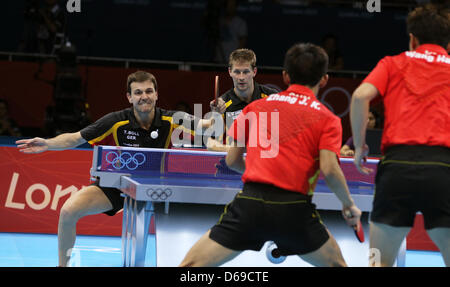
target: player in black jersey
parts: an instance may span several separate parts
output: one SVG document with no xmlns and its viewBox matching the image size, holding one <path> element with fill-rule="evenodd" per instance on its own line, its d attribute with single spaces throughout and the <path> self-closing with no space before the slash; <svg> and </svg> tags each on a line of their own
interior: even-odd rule
<svg viewBox="0 0 450 287">
<path fill-rule="evenodd" d="M 199 121 L 192 116 L 182 112 L 169 111 L 156 107 L 156 102 L 158 98 L 157 81 L 152 74 L 142 71 L 138 71 L 129 75 L 127 81 L 127 98 L 132 107 L 123 110 L 110 113 L 76 133 L 65 133 L 49 139 L 38 138 L 19 140 L 16 143 L 21 152 L 28 153 L 39 153 L 48 150 L 61 150 L 74 148 L 86 142 L 95 145 L 104 145 L 158 148 L 169 148 L 171 144 L 171 135 L 181 125 L 184 131 L 194 134 L 195 128 Z M 109 215 L 115 215 L 123 206 L 124 199 L 120 195 L 120 189 L 100 187 L 97 181 L 76 193 L 68 199 L 61 208 L 58 227 L 58 238 L 59 266 L 67 266 L 70 258 L 70 254 L 75 242 L 77 221 L 84 216 L 102 213 Z"/>
<path fill-rule="evenodd" d="M 227 130 L 243 109 L 252 101 L 266 97 L 271 94 L 279 92 L 273 89 L 259 84 L 254 81 L 257 72 L 256 61 L 256 55 L 251 49 L 237 49 L 230 54 L 228 72 L 233 81 L 233 87 L 218 98 L 218 102 L 214 106 L 213 101 L 210 103 L 212 111 L 221 113 L 225 122 Z M 224 145 L 219 135 L 216 135 L 216 139 L 209 138 L 207 144 L 208 150 L 221 151 L 228 151 L 228 145 Z"/>
</svg>

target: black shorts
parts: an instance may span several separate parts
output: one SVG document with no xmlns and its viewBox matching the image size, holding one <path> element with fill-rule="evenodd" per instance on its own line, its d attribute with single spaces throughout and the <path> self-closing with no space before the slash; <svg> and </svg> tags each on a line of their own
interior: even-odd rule
<svg viewBox="0 0 450 287">
<path fill-rule="evenodd" d="M 315 204 L 311 203 L 311 197 L 295 192 L 285 190 L 271 185 L 256 183 L 245 183 L 242 191 L 238 193 L 232 202 L 227 205 L 217 224 L 211 228 L 210 238 L 220 244 L 230 249 L 239 251 L 246 250 L 260 251 L 266 241 L 275 241 L 282 255 L 305 254 L 319 249 L 329 238 L 328 232 L 315 208 Z"/>
<path fill-rule="evenodd" d="M 395 146 L 388 149 L 378 166 L 375 182 L 375 193 L 370 221 L 382 223 L 397 227 L 412 227 L 416 213 L 420 211 L 423 215 L 426 229 L 430 229 L 438 227 L 450 227 L 450 149 L 445 147 L 431 146 Z"/>
<path fill-rule="evenodd" d="M 94 181 L 91 185 L 99 187 L 107 197 L 111 203 L 113 207 L 111 210 L 104 212 L 104 214 L 111 216 L 115 215 L 115 214 L 123 208 L 124 204 L 124 197 L 121 196 L 121 192 L 119 189 L 115 188 L 103 187 L 99 186 L 99 180 Z"/>
</svg>

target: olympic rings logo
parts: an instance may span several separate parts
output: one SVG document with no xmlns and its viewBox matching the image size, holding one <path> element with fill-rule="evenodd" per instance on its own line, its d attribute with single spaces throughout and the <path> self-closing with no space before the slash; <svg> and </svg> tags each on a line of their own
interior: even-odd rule
<svg viewBox="0 0 450 287">
<path fill-rule="evenodd" d="M 332 87 L 324 91 L 319 100 L 323 104 L 331 111 L 337 115 L 338 117 L 342 118 L 348 114 L 349 112 L 350 107 L 351 97 L 350 93 L 345 89 L 341 87 Z M 348 103 L 345 110 L 339 113 L 340 112 L 335 111 L 333 107 L 330 103 L 326 101 L 326 97 L 330 92 L 333 97 L 336 97 L 336 93 L 339 94 L 339 92 L 343 94 L 344 95 L 347 102 Z"/>
<path fill-rule="evenodd" d="M 172 190 L 169 188 L 164 188 L 166 189 L 160 188 L 155 188 L 157 189 L 150 188 L 146 190 L 146 193 L 148 197 L 155 201 L 158 200 L 167 200 L 172 194 Z"/>
<path fill-rule="evenodd" d="M 114 168 L 119 170 L 125 167 L 126 167 L 130 170 L 134 170 L 139 166 L 143 164 L 146 160 L 146 158 L 144 154 L 140 152 L 136 153 L 132 155 L 128 152 L 123 152 L 119 154 L 117 152 L 111 151 L 106 154 L 106 161 L 111 164 Z"/>
</svg>

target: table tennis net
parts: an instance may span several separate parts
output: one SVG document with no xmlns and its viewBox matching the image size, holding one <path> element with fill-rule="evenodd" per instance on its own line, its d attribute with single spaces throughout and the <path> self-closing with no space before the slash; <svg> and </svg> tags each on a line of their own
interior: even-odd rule
<svg viewBox="0 0 450 287">
<path fill-rule="evenodd" d="M 124 173 L 129 173 L 138 176 L 182 176 L 194 178 L 197 177 L 205 178 L 241 180 L 241 175 L 228 168 L 225 162 L 225 153 L 222 153 L 199 150 L 161 149 L 152 149 L 148 148 L 142 149 L 137 148 L 133 149 L 123 149 L 115 147 L 103 147 L 99 155 L 97 171 Z M 345 160 L 341 160 L 341 167 L 348 182 L 354 182 L 368 184 L 374 184 L 374 174 L 364 175 L 358 172 L 350 159 Z M 371 162 L 366 165 L 376 170 L 376 163 Z M 322 175 L 318 179 L 323 179 Z"/>
<path fill-rule="evenodd" d="M 156 149 L 122 149 L 103 147 L 99 155 L 99 163 L 97 171 L 110 172 L 129 173 L 140 176 L 170 176 L 205 177 L 231 179 L 241 179 L 241 175 L 228 168 L 225 162 L 225 153 L 218 153 L 205 151 L 169 149 L 168 150 Z"/>
</svg>

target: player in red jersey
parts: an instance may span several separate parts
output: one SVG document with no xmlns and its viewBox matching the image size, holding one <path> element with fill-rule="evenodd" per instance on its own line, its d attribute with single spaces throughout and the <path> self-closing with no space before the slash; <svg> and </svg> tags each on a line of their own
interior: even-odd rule
<svg viewBox="0 0 450 287">
<path fill-rule="evenodd" d="M 205 233 L 186 255 L 180 266 L 210 266 L 219 265 L 233 258 L 245 250 L 260 250 L 266 241 L 274 241 L 277 245 L 281 255 L 299 255 L 302 259 L 315 266 L 347 266 L 335 239 L 323 224 L 312 200 L 313 193 L 320 171 L 324 174 L 326 182 L 342 203 L 344 215 L 348 211 L 351 216 L 345 218 L 348 224 L 352 226 L 359 222 L 361 212 L 354 204 L 338 162 L 342 131 L 340 120 L 315 98 L 319 89 L 327 84 L 328 77 L 327 73 L 328 57 L 323 49 L 313 44 L 296 44 L 288 50 L 285 60 L 283 78 L 289 86 L 287 90 L 250 103 L 235 120 L 227 134 L 234 139 L 234 144 L 227 153 L 226 162 L 233 169 L 243 174 L 244 187 L 226 207 L 218 223 Z M 246 150 L 247 154 L 246 159 L 242 156 Z"/>
<path fill-rule="evenodd" d="M 354 92 L 351 105 L 351 122 L 355 148 L 355 164 L 360 172 L 367 174 L 372 171 L 362 165 L 367 154 L 367 148 L 364 143 L 369 102 L 380 94 L 385 108 L 385 121 L 381 147 L 383 156 L 378 166 L 375 185 L 376 189 L 370 221 L 370 247 L 380 250 L 381 267 L 393 265 L 401 243 L 413 225 L 415 214 L 420 211 L 424 215 L 425 228 L 442 253 L 446 265 L 450 267 L 450 95 L 450 58 L 446 50 L 450 41 L 450 10 L 440 7 L 429 4 L 418 8 L 409 13 L 407 20 L 410 50 L 395 56 L 383 58 L 358 88 Z"/>
</svg>

